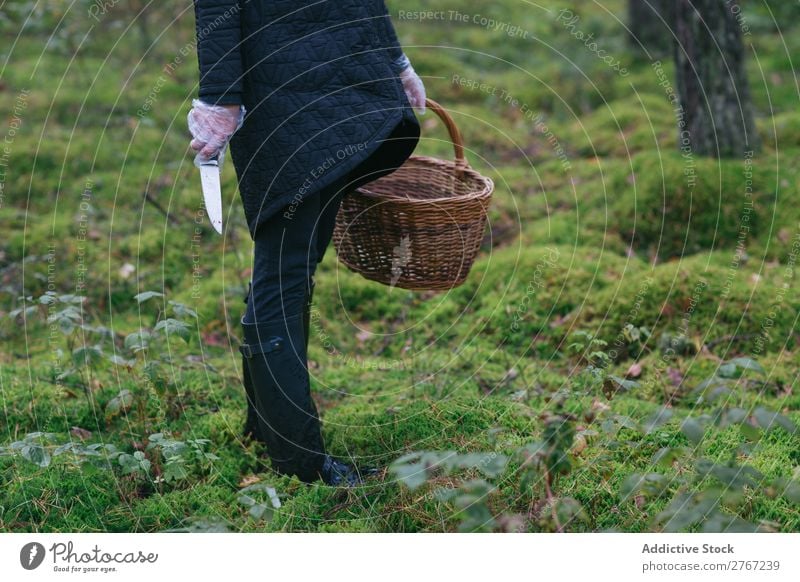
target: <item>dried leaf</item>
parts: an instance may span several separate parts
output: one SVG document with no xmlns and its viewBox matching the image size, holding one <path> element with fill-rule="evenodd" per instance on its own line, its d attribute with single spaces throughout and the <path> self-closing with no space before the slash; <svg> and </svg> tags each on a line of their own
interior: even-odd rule
<svg viewBox="0 0 800 582">
<path fill-rule="evenodd" d="M 679 369 L 668 367 L 666 372 L 670 382 L 674 386 L 679 386 L 683 381 L 683 375 Z"/>
<path fill-rule="evenodd" d="M 243 477 L 239 483 L 239 487 L 242 488 L 247 487 L 256 483 L 260 481 L 259 477 L 255 475 L 250 475 Z"/>
<path fill-rule="evenodd" d="M 70 434 L 76 438 L 80 440 L 86 440 L 92 436 L 91 431 L 76 426 L 72 426 L 70 430 Z"/>
<path fill-rule="evenodd" d="M 626 373 L 626 377 L 630 379 L 634 379 L 640 377 L 642 373 L 642 366 L 640 363 L 636 362 L 629 367 Z"/>
</svg>

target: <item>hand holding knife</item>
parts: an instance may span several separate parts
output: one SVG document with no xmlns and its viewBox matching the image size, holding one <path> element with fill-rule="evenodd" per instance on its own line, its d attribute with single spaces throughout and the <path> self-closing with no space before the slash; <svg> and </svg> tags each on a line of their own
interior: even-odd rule
<svg viewBox="0 0 800 582">
<path fill-rule="evenodd" d="M 200 169 L 202 189 L 206 211 L 209 219 L 214 229 L 220 234 L 222 234 L 222 206 L 220 177 L 221 169 L 219 166 L 218 157 L 216 157 L 197 163 Z"/>
<path fill-rule="evenodd" d="M 232 135 L 242 126 L 245 113 L 244 105 L 232 106 L 211 105 L 195 99 L 191 110 L 188 115 L 188 125 L 193 137 L 191 148 L 198 152 L 194 160 L 195 165 L 200 169 L 203 194 L 206 209 L 213 228 L 222 235 L 222 208 L 220 174 L 226 146 Z"/>
</svg>

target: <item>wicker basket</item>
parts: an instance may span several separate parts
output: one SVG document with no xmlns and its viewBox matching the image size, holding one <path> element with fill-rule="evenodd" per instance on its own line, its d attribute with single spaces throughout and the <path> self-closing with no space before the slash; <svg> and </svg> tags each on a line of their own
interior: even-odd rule
<svg viewBox="0 0 800 582">
<path fill-rule="evenodd" d="M 333 239 L 338 258 L 344 265 L 368 279 L 388 285 L 414 290 L 444 290 L 454 288 L 464 282 L 478 253 L 485 229 L 488 208 L 494 186 L 492 181 L 471 168 L 465 158 L 461 134 L 450 115 L 435 101 L 428 99 L 427 106 L 446 124 L 455 152 L 455 161 L 413 155 L 393 173 L 370 183 L 345 196 L 337 216 Z"/>
</svg>

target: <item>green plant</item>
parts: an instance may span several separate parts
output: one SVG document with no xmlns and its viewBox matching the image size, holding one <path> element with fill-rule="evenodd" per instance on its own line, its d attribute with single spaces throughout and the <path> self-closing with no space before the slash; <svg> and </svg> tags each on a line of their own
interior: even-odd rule
<svg viewBox="0 0 800 582">
<path fill-rule="evenodd" d="M 577 374 L 573 376 L 573 388 L 588 394 L 595 394 L 601 390 L 609 399 L 618 393 L 638 387 L 638 383 L 609 373 L 608 370 L 614 359 L 607 349 L 609 344 L 605 341 L 586 331 L 576 331 L 572 335 L 573 342 L 566 348 L 577 360 L 576 366 L 583 366 Z M 626 325 L 624 338 L 629 338 L 629 342 L 637 343 L 643 339 L 650 336 L 645 328 L 636 328 Z"/>
<path fill-rule="evenodd" d="M 126 336 L 123 345 L 128 357 L 116 353 L 109 357 L 110 361 L 123 369 L 134 378 L 133 389 L 124 391 L 106 406 L 106 418 L 110 419 L 135 405 L 136 417 L 143 432 L 147 432 L 151 425 L 148 413 L 148 403 L 153 399 L 153 407 L 162 413 L 165 419 L 172 420 L 179 416 L 181 407 L 177 386 L 172 377 L 165 372 L 165 368 L 172 370 L 175 366 L 169 342 L 173 335 L 188 343 L 191 336 L 191 327 L 184 318 L 197 319 L 197 313 L 182 303 L 169 300 L 164 308 L 159 307 L 154 316 L 155 323 L 152 328 L 142 327 Z M 134 299 L 140 305 L 151 300 L 165 297 L 161 292 L 146 291 L 136 295 Z"/>
<path fill-rule="evenodd" d="M 487 503 L 497 486 L 487 479 L 495 480 L 502 475 L 510 458 L 500 453 L 457 453 L 450 451 L 409 452 L 391 464 L 390 473 L 412 491 L 417 489 L 437 476 L 448 475 L 458 470 L 481 473 L 486 479 L 467 479 L 452 487 L 435 489 L 434 495 L 437 500 L 452 503 L 456 509 L 455 515 L 461 531 L 492 531 L 504 524 L 515 522 L 515 516 L 504 513 L 494 516 Z M 530 498 L 532 507 L 541 499 L 540 507 L 545 508 L 537 522 L 543 530 L 564 531 L 575 520 L 585 520 L 586 514 L 579 502 L 569 496 L 559 497 L 554 492 L 558 477 L 569 473 L 572 467 L 570 450 L 574 443 L 576 433 L 575 416 L 565 411 L 562 400 L 557 400 L 552 411 L 545 412 L 541 418 L 543 424 L 542 439 L 515 450 L 514 458 L 519 462 L 520 494 Z M 498 434 L 494 430 L 492 440 Z"/>
<path fill-rule="evenodd" d="M 265 520 L 269 521 L 272 517 L 274 510 L 281 509 L 281 503 L 278 495 L 275 489 L 263 483 L 254 483 L 239 490 L 237 497 L 237 501 L 248 509 L 248 514 L 255 520 Z"/>
<path fill-rule="evenodd" d="M 53 291 L 48 291 L 35 299 L 31 296 L 18 298 L 23 306 L 8 312 L 8 318 L 15 322 L 21 318 L 26 319 L 30 316 L 40 315 L 51 332 L 50 341 L 52 342 L 52 332 L 58 330 L 65 342 L 65 350 L 55 346 L 52 361 L 55 365 L 54 380 L 60 384 L 75 381 L 83 388 L 88 398 L 91 398 L 92 373 L 104 357 L 104 343 L 113 337 L 112 331 L 101 325 L 93 326 L 85 322 L 85 308 L 88 297 L 72 294 L 58 294 Z M 90 344 L 87 340 L 87 335 L 96 336 L 96 343 Z M 70 355 L 65 368 L 61 366 L 66 352 Z"/>
<path fill-rule="evenodd" d="M 708 532 L 733 531 L 758 531 L 764 528 L 743 518 L 739 514 L 746 513 L 753 491 L 761 491 L 772 497 L 781 495 L 792 503 L 800 503 L 797 472 L 792 479 L 782 478 L 771 481 L 755 468 L 739 461 L 751 457 L 766 433 L 780 428 L 793 436 L 798 436 L 798 428 L 788 417 L 760 406 L 749 410 L 730 404 L 735 388 L 730 387 L 731 377 L 738 377 L 739 372 L 751 370 L 763 375 L 763 368 L 751 358 L 736 358 L 721 365 L 714 376 L 702 382 L 694 391 L 698 402 L 722 400 L 722 404 L 708 413 L 685 417 L 680 424 L 680 430 L 692 446 L 669 446 L 659 449 L 652 459 L 652 465 L 672 473 L 652 472 L 631 474 L 622 485 L 622 499 L 631 499 L 637 496 L 654 499 L 672 496 L 667 506 L 654 517 L 653 526 L 664 531 L 680 531 L 692 529 Z M 708 432 L 723 430 L 730 427 L 738 428 L 745 441 L 733 451 L 727 460 L 715 461 L 708 447 Z M 648 426 L 636 427 L 645 434 L 652 432 Z"/>
<path fill-rule="evenodd" d="M 544 497 L 545 507 L 539 519 L 540 527 L 546 530 L 562 532 L 575 520 L 586 520 L 586 514 L 579 502 L 571 497 L 560 497 L 554 493 L 559 476 L 568 474 L 572 468 L 571 453 L 576 434 L 575 426 L 576 416 L 564 410 L 564 401 L 562 397 L 555 402 L 554 411 L 547 411 L 541 416 L 544 426 L 541 440 L 528 444 L 517 452 L 521 460 L 522 478 L 520 484 L 521 489 L 531 495 L 531 502 Z"/>
<path fill-rule="evenodd" d="M 158 475 L 155 480 L 156 483 L 173 483 L 187 479 L 192 471 L 203 471 L 208 470 L 213 462 L 219 459 L 219 456 L 204 450 L 211 442 L 207 439 L 191 439 L 184 441 L 173 439 L 163 432 L 149 435 L 146 450 L 153 453 L 155 469 Z"/>
<path fill-rule="evenodd" d="M 505 455 L 494 453 L 458 453 L 451 451 L 420 451 L 409 453 L 395 460 L 390 466 L 389 470 L 392 475 L 411 491 L 417 490 L 434 477 L 448 475 L 458 470 L 470 470 L 479 472 L 488 477 L 498 477 L 505 469 L 508 459 Z M 457 509 L 456 516 L 460 520 L 459 530 L 464 531 L 477 531 L 492 530 L 496 524 L 493 516 L 487 505 L 490 494 L 494 491 L 494 486 L 482 479 L 473 479 L 460 483 L 457 487 L 445 489 L 441 488 L 434 491 L 434 496 L 441 501 L 454 503 Z"/>
</svg>

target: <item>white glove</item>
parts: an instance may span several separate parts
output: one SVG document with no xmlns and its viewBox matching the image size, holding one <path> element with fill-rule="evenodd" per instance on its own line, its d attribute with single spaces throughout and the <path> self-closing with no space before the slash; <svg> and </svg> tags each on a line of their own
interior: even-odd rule
<svg viewBox="0 0 800 582">
<path fill-rule="evenodd" d="M 231 137 L 242 125 L 245 112 L 244 106 L 229 106 L 211 105 L 197 99 L 192 100 L 193 106 L 188 115 L 188 125 L 193 138 L 190 144 L 191 148 L 198 152 L 195 158 L 195 165 L 199 165 L 217 156 L 219 165 L 222 165 L 225 149 Z"/>
<path fill-rule="evenodd" d="M 424 85 L 422 81 L 410 64 L 399 75 L 407 97 L 412 107 L 421 115 L 425 114 L 426 106 L 426 93 Z"/>
</svg>

